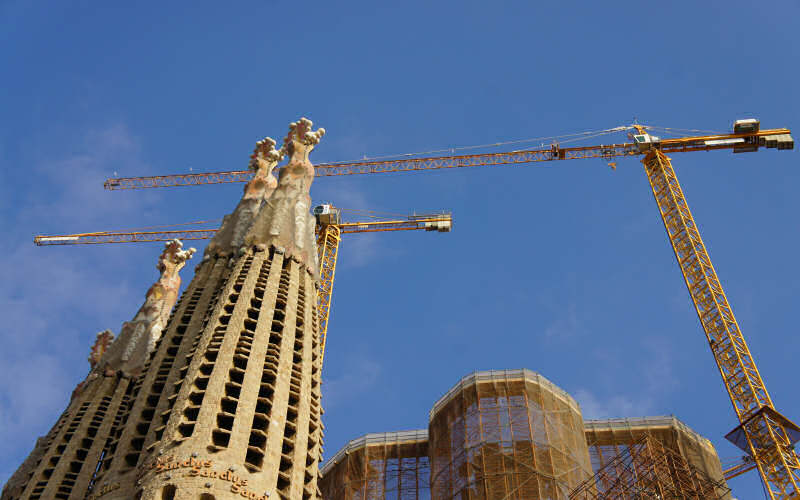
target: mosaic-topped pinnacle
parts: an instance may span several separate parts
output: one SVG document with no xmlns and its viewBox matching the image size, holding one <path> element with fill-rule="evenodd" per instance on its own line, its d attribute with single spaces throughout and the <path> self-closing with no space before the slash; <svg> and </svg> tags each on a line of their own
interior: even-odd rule
<svg viewBox="0 0 800 500">
<path fill-rule="evenodd" d="M 285 157 L 285 148 L 275 149 L 276 141 L 269 137 L 257 141 L 248 166 L 254 174 L 252 179 L 245 185 L 242 198 L 233 212 L 225 216 L 221 226 L 205 249 L 204 262 L 213 255 L 222 256 L 227 256 L 244 251 L 243 240 L 262 205 L 272 194 L 279 182 L 273 174 L 277 164 Z"/>
<path fill-rule="evenodd" d="M 165 243 L 165 248 L 160 256 L 156 267 L 163 275 L 168 272 L 176 273 L 184 267 L 186 261 L 190 259 L 196 252 L 195 248 L 191 247 L 187 250 L 183 250 L 183 243 L 176 238 Z"/>
<path fill-rule="evenodd" d="M 245 244 L 250 247 L 265 248 L 272 247 L 304 264 L 313 276 L 317 276 L 317 254 L 315 232 L 315 219 L 310 213 L 310 188 L 315 176 L 314 166 L 309 159 L 309 154 L 325 133 L 325 129 L 312 130 L 313 123 L 305 117 L 291 123 L 282 148 L 289 156 L 287 164 L 280 169 L 278 185 L 271 197 L 265 203 L 244 240 Z"/>
<path fill-rule="evenodd" d="M 325 128 L 320 128 L 316 131 L 312 131 L 313 122 L 304 117 L 296 122 L 289 123 L 289 131 L 285 139 L 283 148 L 292 156 L 300 143 L 308 148 L 302 148 L 309 153 L 325 134 Z"/>
<path fill-rule="evenodd" d="M 275 149 L 276 141 L 270 137 L 265 137 L 264 139 L 257 141 L 253 152 L 250 157 L 249 169 L 256 172 L 263 168 L 260 164 L 261 163 L 273 164 L 272 167 L 283 159 L 286 151 L 283 146 L 279 149 Z"/>
<path fill-rule="evenodd" d="M 156 266 L 160 273 L 159 278 L 146 293 L 145 301 L 132 320 L 123 324 L 120 333 L 108 347 L 95 367 L 107 376 L 120 371 L 127 376 L 136 375 L 140 372 L 162 333 L 163 328 L 178 297 L 178 292 L 181 282 L 179 272 L 196 251 L 193 247 L 184 251 L 181 240 L 174 239 L 165 243 L 164 249 L 160 255 Z"/>
</svg>

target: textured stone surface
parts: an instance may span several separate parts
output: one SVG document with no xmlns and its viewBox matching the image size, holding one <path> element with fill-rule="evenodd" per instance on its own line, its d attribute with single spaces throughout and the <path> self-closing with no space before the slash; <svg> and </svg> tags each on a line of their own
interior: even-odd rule
<svg viewBox="0 0 800 500">
<path fill-rule="evenodd" d="M 218 500 L 240 498 L 281 499 L 319 499 L 317 482 L 322 443 L 320 392 L 321 363 L 317 311 L 317 255 L 309 190 L 315 171 L 307 156 L 325 131 L 311 132 L 311 122 L 303 119 L 293 124 L 281 150 L 274 150 L 274 141 L 259 142 L 251 165 L 256 172 L 236 210 L 226 219 L 184 293 L 167 320 L 178 289 L 177 272 L 186 260 L 177 259 L 181 250 L 163 255 L 162 278 L 148 292 L 146 301 L 133 321 L 125 324 L 117 339 L 110 345 L 60 420 L 26 464 L 11 498 L 168 499 Z M 284 151 L 291 156 L 277 183 L 271 173 Z"/>
<path fill-rule="evenodd" d="M 309 120 L 293 123 L 283 148 L 292 156 L 271 196 L 261 207 L 242 246 L 237 248 L 239 231 L 254 212 L 249 204 L 225 219 L 217 249 L 207 253 L 177 307 L 145 369 L 131 391 L 132 405 L 123 418 L 125 423 L 109 447 L 92 495 L 104 499 L 231 499 L 235 498 L 318 499 L 317 479 L 322 440 L 320 393 L 320 350 L 316 301 L 316 249 L 309 191 L 314 170 L 307 157 L 323 132 L 311 132 Z M 244 193 L 251 200 L 269 191 L 267 180 L 263 192 L 257 183 Z"/>
<path fill-rule="evenodd" d="M 250 246 L 258 245 L 264 248 L 273 246 L 287 255 L 298 259 L 317 277 L 318 271 L 316 245 L 314 233 L 315 219 L 310 213 L 310 188 L 314 178 L 314 168 L 308 157 L 325 132 L 321 127 L 315 132 L 311 132 L 312 122 L 304 118 L 292 123 L 283 147 L 290 158 L 288 164 L 280 169 L 278 185 L 272 196 L 261 209 L 244 241 Z"/>
<path fill-rule="evenodd" d="M 123 324 L 120 334 L 107 350 L 98 367 L 109 375 L 120 370 L 125 376 L 138 375 L 156 343 L 160 339 L 163 328 L 176 301 L 181 281 L 179 274 L 185 263 L 195 252 L 194 247 L 184 251 L 180 240 L 173 240 L 166 243 L 157 265 L 161 275 L 156 283 L 152 285 L 146 294 L 145 302 L 131 321 Z"/>
<path fill-rule="evenodd" d="M 96 468 L 121 423 L 122 416 L 127 409 L 128 395 L 132 380 L 145 364 L 161 334 L 162 329 L 176 300 L 180 282 L 178 273 L 195 249 L 182 250 L 182 243 L 176 239 L 167 243 L 158 260 L 159 278 L 146 294 L 145 302 L 132 321 L 124 324 L 117 340 L 109 330 L 99 333 L 89 355 L 90 373 L 74 390 L 68 407 L 47 435 L 38 439 L 34 450 L 9 480 L 3 490 L 1 500 L 24 499 L 84 499 L 92 482 Z"/>
<path fill-rule="evenodd" d="M 243 196 L 233 213 L 226 215 L 220 228 L 209 243 L 204 254 L 204 260 L 213 255 L 228 255 L 242 247 L 246 235 L 262 206 L 270 197 L 278 185 L 278 180 L 273 176 L 273 171 L 286 152 L 284 148 L 276 150 L 274 140 L 268 137 L 257 143 L 249 164 L 249 169 L 255 172 L 253 179 L 245 185 Z"/>
<path fill-rule="evenodd" d="M 111 330 L 105 330 L 96 334 L 96 340 L 91 349 L 88 359 L 91 369 L 94 369 L 101 360 L 107 350 L 113 341 L 115 336 Z"/>
</svg>

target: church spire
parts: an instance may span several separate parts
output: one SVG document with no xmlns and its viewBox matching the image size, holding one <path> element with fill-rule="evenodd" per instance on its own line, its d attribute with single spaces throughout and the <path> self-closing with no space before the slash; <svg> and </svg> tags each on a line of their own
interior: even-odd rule
<svg viewBox="0 0 800 500">
<path fill-rule="evenodd" d="M 257 142 L 249 163 L 248 167 L 255 173 L 253 179 L 246 184 L 242 198 L 234 211 L 230 214 L 224 217 L 222 225 L 207 246 L 204 256 L 204 261 L 213 255 L 226 256 L 241 249 L 246 234 L 259 212 L 265 200 L 269 198 L 278 185 L 278 181 L 273 174 L 273 170 L 284 157 L 285 151 L 283 147 L 275 149 L 276 141 L 269 136 Z"/>
<path fill-rule="evenodd" d="M 196 251 L 193 247 L 183 251 L 183 243 L 177 239 L 167 242 L 156 267 L 161 273 L 159 278 L 147 291 L 144 303 L 131 321 L 123 323 L 120 334 L 106 350 L 97 367 L 107 375 L 120 371 L 125 376 L 137 375 L 143 367 L 156 342 L 161 336 L 162 330 L 177 299 L 181 281 L 179 272 Z"/>
<path fill-rule="evenodd" d="M 314 231 L 315 220 L 310 213 L 310 187 L 314 178 L 314 167 L 309 160 L 309 155 L 325 133 L 324 129 L 320 128 L 316 131 L 311 130 L 313 123 L 304 117 L 298 121 L 291 123 L 282 148 L 290 157 L 288 164 L 281 169 L 277 187 L 258 215 L 245 239 L 247 246 L 258 246 L 262 248 L 275 247 L 276 251 L 298 260 L 316 277 L 318 272 L 317 255 L 315 244 Z"/>
</svg>

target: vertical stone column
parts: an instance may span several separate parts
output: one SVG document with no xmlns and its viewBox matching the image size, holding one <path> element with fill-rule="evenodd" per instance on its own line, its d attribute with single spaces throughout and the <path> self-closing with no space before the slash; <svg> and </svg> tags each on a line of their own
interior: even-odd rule
<svg viewBox="0 0 800 500">
<path fill-rule="evenodd" d="M 162 430 L 162 425 L 169 417 L 177 386 L 185 377 L 184 360 L 192 356 L 198 339 L 196 333 L 202 330 L 207 310 L 220 294 L 218 288 L 230 271 L 227 258 L 213 258 L 202 263 L 177 306 L 158 345 L 145 366 L 144 371 L 132 387 L 130 408 L 123 417 L 123 423 L 109 449 L 102 465 L 97 481 L 99 489 L 108 491 L 101 498 L 134 498 L 138 477 L 137 465 L 143 462 L 143 454 L 150 455 L 144 445 L 149 438 L 152 443 Z"/>
</svg>

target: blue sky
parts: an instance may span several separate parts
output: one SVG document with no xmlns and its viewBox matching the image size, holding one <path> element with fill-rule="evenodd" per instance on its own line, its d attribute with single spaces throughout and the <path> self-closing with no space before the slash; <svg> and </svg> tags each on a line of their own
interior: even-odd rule
<svg viewBox="0 0 800 500">
<path fill-rule="evenodd" d="M 266 135 L 282 138 L 288 123 L 304 115 L 329 131 L 311 158 L 317 163 L 604 129 L 633 122 L 680 128 L 727 130 L 735 118 L 756 116 L 765 127 L 798 127 L 798 2 L 780 0 L 762 8 L 749 2 L 651 2 L 612 7 L 607 3 L 481 2 L 279 2 L 49 2 L 2 0 L 0 4 L 0 113 L 0 249 L 6 257 L 0 272 L 0 443 L 0 483 L 5 481 L 63 409 L 75 384 L 86 374 L 88 349 L 96 333 L 131 319 L 156 275 L 157 244 L 35 248 L 33 235 L 137 227 L 219 218 L 236 206 L 242 185 L 121 192 L 102 191 L 105 177 L 244 169 L 255 141 Z M 454 212 L 455 228 L 451 234 L 407 233 L 350 235 L 342 242 L 323 378 L 327 457 L 359 434 L 427 427 L 427 410 L 463 375 L 474 370 L 526 367 L 538 371 L 578 398 L 588 418 L 674 414 L 714 442 L 724 460 L 738 454 L 722 437 L 737 424 L 673 256 L 640 163 L 628 158 L 614 172 L 598 159 L 531 166 L 319 179 L 312 196 L 348 208 L 400 213 L 446 209 Z M 800 287 L 797 152 L 766 150 L 745 156 L 719 152 L 673 155 L 673 162 L 718 272 L 778 410 L 800 422 L 795 369 L 800 348 L 796 315 Z M 753 473 L 730 483 L 739 498 L 760 498 L 759 479 Z M 194 267 L 188 264 L 182 275 L 189 282 Z"/>
</svg>

